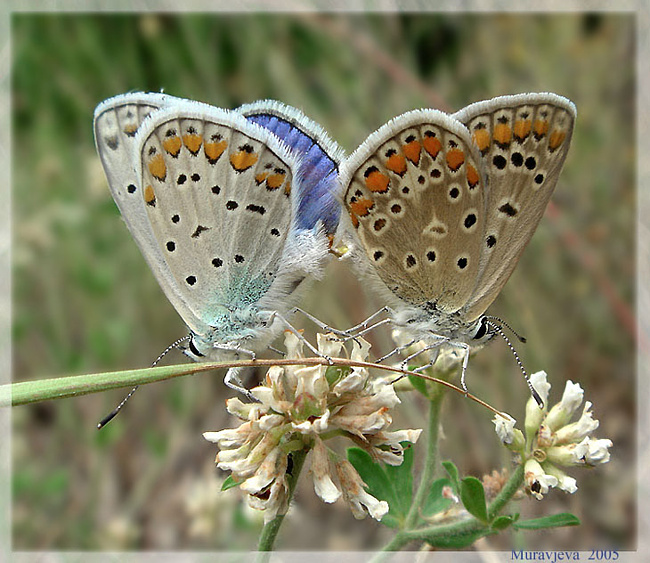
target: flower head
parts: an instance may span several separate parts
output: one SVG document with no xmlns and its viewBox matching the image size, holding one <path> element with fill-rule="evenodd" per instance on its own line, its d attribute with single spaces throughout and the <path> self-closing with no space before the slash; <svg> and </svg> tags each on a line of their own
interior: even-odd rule
<svg viewBox="0 0 650 563">
<path fill-rule="evenodd" d="M 392 421 L 391 409 L 400 402 L 392 386 L 386 382 L 370 380 L 367 369 L 319 365 L 307 367 L 295 366 L 271 366 L 262 385 L 250 390 L 259 403 L 246 404 L 237 398 L 227 400 L 227 410 L 242 421 L 239 427 L 203 434 L 207 440 L 217 443 L 220 449 L 216 461 L 218 468 L 230 471 L 233 479 L 248 496 L 249 505 L 265 512 L 265 522 L 287 511 L 290 493 L 287 470 L 291 453 L 308 449 L 311 460 L 310 469 L 316 494 L 325 502 L 333 503 L 343 495 L 356 517 L 371 516 L 380 520 L 388 510 L 387 504 L 366 493 L 363 482 L 352 465 L 346 461 L 336 461 L 336 456 L 324 445 L 327 439 L 336 436 L 346 437 L 368 452 L 373 459 L 393 465 L 402 464 L 404 448 L 402 442 L 416 442 L 422 430 L 387 430 Z M 342 342 L 323 335 L 318 335 L 318 351 L 331 357 L 340 356 L 344 350 Z M 285 342 L 288 359 L 302 359 L 302 340 L 290 333 L 286 333 Z M 350 355 L 353 360 L 365 361 L 370 345 L 357 337 Z"/>
<path fill-rule="evenodd" d="M 530 494 L 540 501 L 552 486 L 573 494 L 577 489 L 576 480 L 565 473 L 560 467 L 592 466 L 608 462 L 610 458 L 609 448 L 614 444 L 609 439 L 596 439 L 589 436 L 599 427 L 599 422 L 593 418 L 592 403 L 586 400 L 579 420 L 571 422 L 572 417 L 578 410 L 583 400 L 584 392 L 579 384 L 567 381 L 561 401 L 549 408 L 540 408 L 532 398 L 527 402 L 525 425 L 525 441 L 522 433 L 514 427 L 514 422 L 498 416 L 494 419 L 497 434 L 504 444 L 521 455 L 525 466 L 525 487 Z M 550 386 L 547 381 L 545 372 L 538 372 L 531 377 L 531 381 L 546 405 Z"/>
</svg>

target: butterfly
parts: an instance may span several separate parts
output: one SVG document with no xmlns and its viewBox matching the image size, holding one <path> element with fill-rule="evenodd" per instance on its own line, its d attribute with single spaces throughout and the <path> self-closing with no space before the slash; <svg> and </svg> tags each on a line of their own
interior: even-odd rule
<svg viewBox="0 0 650 563">
<path fill-rule="evenodd" d="M 426 346 L 406 359 L 405 363 L 426 350 L 437 352 L 443 344 L 462 351 L 462 386 L 468 362 L 470 345 L 481 345 L 501 331 L 501 326 L 484 314 L 509 278 L 537 226 L 556 185 L 569 148 L 576 115 L 574 103 L 552 92 L 504 96 L 472 104 L 451 115 L 433 109 L 415 110 L 396 117 L 370 135 L 341 165 L 340 175 L 347 218 L 343 228 L 356 244 L 355 263 L 387 304 L 388 322 L 410 336 L 411 342 L 392 351 L 385 358 L 421 340 Z M 359 326 L 368 327 L 369 319 Z"/>
<path fill-rule="evenodd" d="M 318 125 L 293 107 L 270 101 L 258 102 L 235 112 L 163 94 L 131 93 L 110 98 L 97 106 L 94 119 L 96 146 L 114 199 L 127 226 L 165 294 L 191 331 L 182 352 L 196 361 L 221 359 L 235 353 L 251 356 L 268 346 L 282 329 L 294 330 L 287 318 L 309 279 L 320 277 L 328 257 L 328 249 L 341 212 L 335 196 L 341 150 Z M 237 370 L 229 370 L 225 382 L 231 387 L 243 391 Z"/>
</svg>

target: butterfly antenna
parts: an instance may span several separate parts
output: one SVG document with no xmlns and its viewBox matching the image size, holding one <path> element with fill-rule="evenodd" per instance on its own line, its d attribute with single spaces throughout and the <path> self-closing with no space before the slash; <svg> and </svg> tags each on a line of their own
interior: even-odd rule
<svg viewBox="0 0 650 563">
<path fill-rule="evenodd" d="M 139 387 L 139 385 L 136 385 L 117 406 L 114 410 L 102 419 L 97 425 L 97 430 L 101 429 L 109 423 L 118 413 Z M 180 344 L 190 339 L 192 335 L 188 335 L 179 339 L 167 347 L 156 359 L 152 364 L 151 367 L 155 367 L 163 357 L 173 349 L 178 348 Z"/>
<path fill-rule="evenodd" d="M 535 400 L 540 408 L 543 408 L 544 402 L 534 388 L 530 380 L 517 352 L 509 339 L 504 332 L 501 326 L 490 321 L 488 321 L 488 325 L 492 330 L 500 335 L 506 343 L 514 357 L 521 371 L 528 386 L 532 396 Z"/>
<path fill-rule="evenodd" d="M 499 324 L 499 326 L 504 326 L 509 329 L 512 333 L 520 342 L 524 343 L 528 342 L 526 338 L 520 335 L 507 323 L 500 318 L 495 316 L 485 316 L 489 320 L 497 321 Z"/>
</svg>

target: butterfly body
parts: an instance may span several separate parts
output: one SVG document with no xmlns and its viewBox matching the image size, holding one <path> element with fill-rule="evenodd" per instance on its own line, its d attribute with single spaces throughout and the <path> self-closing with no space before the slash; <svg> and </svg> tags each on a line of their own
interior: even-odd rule
<svg viewBox="0 0 650 563">
<path fill-rule="evenodd" d="M 451 341 L 475 344 L 485 336 L 482 329 L 484 322 L 483 317 L 469 322 L 465 320 L 460 312 L 450 314 L 439 311 L 434 302 L 426 302 L 418 306 L 407 306 L 396 309 L 391 309 L 390 316 L 395 326 L 406 330 L 419 341 L 428 342 L 434 342 L 443 337 Z M 489 334 L 488 339 L 493 336 Z"/>
<path fill-rule="evenodd" d="M 556 183 L 569 147 L 576 111 L 571 101 L 554 94 L 524 94 L 497 98 L 471 105 L 451 116 L 435 110 L 416 110 L 399 116 L 377 130 L 343 163 L 340 174 L 348 218 L 345 228 L 356 250 L 353 257 L 362 276 L 368 280 L 386 302 L 391 323 L 432 348 L 446 344 L 464 349 L 466 365 L 470 344 L 483 344 L 496 332 L 484 314 L 508 279 L 543 214 Z"/>
<path fill-rule="evenodd" d="M 320 277 L 328 257 L 329 239 L 324 220 L 305 222 L 300 206 L 312 200 L 300 151 L 292 148 L 271 131 L 247 119 L 241 113 L 160 94 L 127 94 L 102 102 L 95 112 L 96 144 L 109 181 L 109 186 L 127 225 L 165 293 L 190 329 L 189 343 L 184 352 L 194 360 L 221 360 L 235 352 L 253 355 L 267 346 L 288 324 L 285 317 L 298 300 L 307 280 Z M 278 104 L 278 113 L 285 107 Z"/>
</svg>

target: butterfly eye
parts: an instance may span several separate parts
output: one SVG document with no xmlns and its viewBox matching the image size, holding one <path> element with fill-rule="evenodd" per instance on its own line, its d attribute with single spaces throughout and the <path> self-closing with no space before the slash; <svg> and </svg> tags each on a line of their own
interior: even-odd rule
<svg viewBox="0 0 650 563">
<path fill-rule="evenodd" d="M 476 333 L 472 337 L 473 340 L 479 340 L 483 338 L 487 334 L 488 330 L 488 323 L 486 317 L 481 317 L 479 321 Z"/>
<path fill-rule="evenodd" d="M 196 347 L 194 343 L 194 339 L 192 338 L 189 343 L 189 349 L 192 353 L 193 354 L 198 357 L 204 357 L 204 353 L 203 355 Z"/>
</svg>

